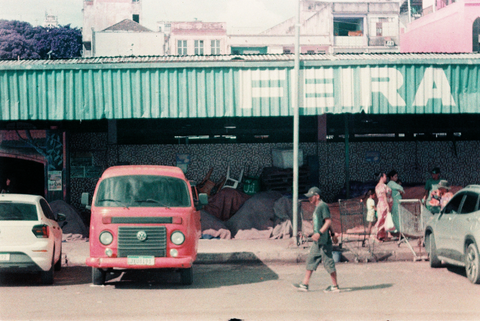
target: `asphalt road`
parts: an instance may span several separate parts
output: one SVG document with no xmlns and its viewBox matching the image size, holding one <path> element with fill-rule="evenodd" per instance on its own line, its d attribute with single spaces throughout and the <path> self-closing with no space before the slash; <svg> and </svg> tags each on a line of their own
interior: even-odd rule
<svg viewBox="0 0 480 321">
<path fill-rule="evenodd" d="M 91 268 L 83 267 L 64 268 L 56 274 L 54 286 L 43 286 L 39 284 L 39 277 L 32 275 L 5 275 L 0 284 L 0 320 L 228 320 L 232 319 L 259 320 L 478 320 L 480 316 L 480 285 L 471 285 L 461 269 L 431 269 L 427 262 L 393 262 L 395 263 L 341 264 L 337 265 L 340 286 L 350 290 L 340 293 L 324 293 L 323 289 L 329 285 L 329 277 L 322 267 L 313 275 L 309 293 L 298 292 L 290 284 L 302 280 L 305 265 L 262 264 L 214 265 L 201 264 L 195 266 L 195 278 L 193 286 L 180 286 L 178 274 L 173 272 L 157 273 L 125 273 L 111 276 L 106 286 L 91 286 Z"/>
</svg>

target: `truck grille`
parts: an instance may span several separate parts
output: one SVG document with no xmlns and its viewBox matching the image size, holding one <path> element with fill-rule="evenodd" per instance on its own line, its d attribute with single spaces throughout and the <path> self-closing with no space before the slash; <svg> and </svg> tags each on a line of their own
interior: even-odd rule
<svg viewBox="0 0 480 321">
<path fill-rule="evenodd" d="M 159 227 L 119 227 L 118 232 L 118 257 L 126 257 L 130 255 L 143 256 L 165 257 L 166 255 L 167 235 L 165 227 L 161 226 Z M 146 240 L 141 241 L 139 237 L 143 234 L 146 234 Z"/>
</svg>

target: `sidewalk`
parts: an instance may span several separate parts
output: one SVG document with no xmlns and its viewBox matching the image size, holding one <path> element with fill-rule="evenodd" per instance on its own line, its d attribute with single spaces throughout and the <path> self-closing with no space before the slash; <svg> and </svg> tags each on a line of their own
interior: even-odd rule
<svg viewBox="0 0 480 321">
<path fill-rule="evenodd" d="M 203 239 L 199 240 L 199 249 L 196 264 L 214 264 L 248 262 L 251 263 L 257 262 L 270 263 L 304 263 L 308 254 L 310 242 L 297 246 L 293 238 L 273 240 L 268 239 L 254 240 L 221 240 L 217 239 L 207 240 Z M 346 243 L 342 246 L 340 262 L 353 263 L 405 261 L 414 261 L 415 256 L 408 246 L 409 243 L 416 253 L 417 259 L 426 259 L 425 249 L 423 247 L 419 248 L 417 239 L 410 240 L 408 244 L 404 242 L 399 245 L 397 241 L 392 241 L 380 243 L 372 243 L 363 247 L 358 242 Z M 89 254 L 89 242 L 62 242 L 63 250 L 63 264 L 67 266 L 85 266 L 85 261 Z M 334 247 L 334 250 L 339 248 Z"/>
</svg>

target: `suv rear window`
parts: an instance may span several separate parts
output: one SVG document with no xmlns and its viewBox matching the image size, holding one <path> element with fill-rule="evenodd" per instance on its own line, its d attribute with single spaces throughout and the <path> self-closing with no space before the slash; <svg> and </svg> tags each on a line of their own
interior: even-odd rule
<svg viewBox="0 0 480 321">
<path fill-rule="evenodd" d="M 96 195 L 95 206 L 100 207 L 187 207 L 191 205 L 190 194 L 188 187 L 185 181 L 174 177 L 149 175 L 132 175 L 128 176 L 122 176 L 106 178 L 100 184 Z"/>
<path fill-rule="evenodd" d="M 0 203 L 0 221 L 35 221 L 38 219 L 37 214 L 36 206 L 33 204 L 16 203 L 11 202 L 7 203 Z"/>
</svg>

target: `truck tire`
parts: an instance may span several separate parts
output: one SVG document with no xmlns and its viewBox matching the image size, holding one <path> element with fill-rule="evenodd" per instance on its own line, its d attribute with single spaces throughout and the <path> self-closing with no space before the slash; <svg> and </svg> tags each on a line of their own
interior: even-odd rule
<svg viewBox="0 0 480 321">
<path fill-rule="evenodd" d="M 182 268 L 180 272 L 181 274 L 181 281 L 182 285 L 191 285 L 193 282 L 193 268 L 191 267 L 189 268 L 183 269 Z"/>
<path fill-rule="evenodd" d="M 92 268 L 92 281 L 93 285 L 104 285 L 106 280 L 106 271 L 103 270 L 98 268 Z"/>
</svg>

